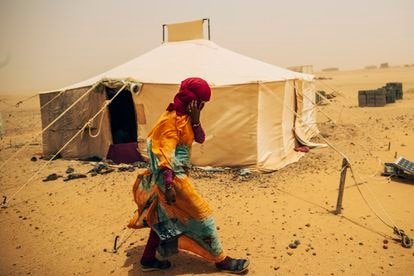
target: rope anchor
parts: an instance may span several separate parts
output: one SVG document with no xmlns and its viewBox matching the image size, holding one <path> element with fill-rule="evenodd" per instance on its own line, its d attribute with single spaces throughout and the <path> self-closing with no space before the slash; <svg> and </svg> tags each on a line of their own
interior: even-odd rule
<svg viewBox="0 0 414 276">
<path fill-rule="evenodd" d="M 344 191 L 346 178 L 346 175 L 347 169 L 351 166 L 346 158 L 343 158 L 340 176 L 340 180 L 338 196 L 337 202 L 336 209 L 334 212 L 335 215 L 341 214 L 342 204 Z"/>
<path fill-rule="evenodd" d="M 5 209 L 6 207 L 7 209 L 7 196 L 3 196 L 3 202 L 1 204 L 1 208 Z"/>
<path fill-rule="evenodd" d="M 120 237 L 118 234 L 115 238 L 113 247 L 113 251 L 111 252 L 116 253 L 117 253 L 117 244 Z"/>
<path fill-rule="evenodd" d="M 400 238 L 400 240 L 402 247 L 407 248 L 411 248 L 413 245 L 413 241 L 405 232 L 405 231 L 396 227 L 394 227 L 394 234 L 398 235 Z"/>
</svg>

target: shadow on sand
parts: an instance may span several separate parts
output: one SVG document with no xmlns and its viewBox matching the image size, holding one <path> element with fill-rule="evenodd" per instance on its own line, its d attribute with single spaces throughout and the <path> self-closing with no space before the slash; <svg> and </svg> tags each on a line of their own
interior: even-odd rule
<svg viewBox="0 0 414 276">
<path fill-rule="evenodd" d="M 185 252 L 181 252 L 178 254 L 167 259 L 171 261 L 172 265 L 170 269 L 163 271 L 145 272 L 145 273 L 141 271 L 140 263 L 140 259 L 144 250 L 144 246 L 135 246 L 137 247 L 130 248 L 124 251 L 122 254 L 125 254 L 126 258 L 123 267 L 131 267 L 127 275 L 170 275 L 193 274 L 206 274 L 217 273 L 218 271 L 213 264 L 202 259 L 190 253 Z"/>
</svg>

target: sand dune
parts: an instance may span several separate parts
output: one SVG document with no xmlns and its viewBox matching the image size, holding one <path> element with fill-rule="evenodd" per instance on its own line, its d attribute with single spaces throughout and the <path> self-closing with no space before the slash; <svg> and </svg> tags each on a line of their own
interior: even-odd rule
<svg viewBox="0 0 414 276">
<path fill-rule="evenodd" d="M 311 151 L 298 162 L 274 173 L 243 178 L 232 172 L 220 173 L 198 173 L 193 175 L 194 183 L 213 207 L 223 245 L 230 256 L 250 258 L 251 262 L 250 275 L 299 275 L 414 275 L 414 250 L 404 248 L 393 240 L 392 230 L 378 219 L 362 198 L 349 173 L 346 184 L 342 215 L 336 216 L 331 213 L 335 206 L 342 157 L 331 148 Z M 75 161 L 55 160 L 11 200 L 8 209 L 0 209 L 0 275 L 32 274 L 37 275 L 141 275 L 139 260 L 148 234 L 147 230 L 128 230 L 125 226 L 135 207 L 130 193 L 137 172 L 117 172 L 64 182 L 61 178 L 55 181 L 41 182 L 50 172 L 64 175 L 68 165 L 83 174 L 92 168 L 91 164 Z M 382 168 L 381 162 L 393 162 L 395 154 L 414 160 L 414 67 L 325 72 L 316 75 L 333 79 L 317 81 L 317 87 L 330 93 L 335 89 L 337 96 L 330 105 L 320 107 L 323 112 L 329 114 L 335 123 L 331 122 L 319 111 L 318 118 L 321 133 L 352 160 L 358 181 L 364 183 L 359 186 L 367 201 L 385 222 L 396 224 L 414 237 L 414 185 L 390 180 L 380 175 Z M 4 161 L 40 130 L 40 117 L 37 99 L 25 102 L 19 109 L 5 104 L 0 106 L 6 132 L 0 143 L 0 160 Z M 34 156 L 39 157 L 41 153 L 41 138 L 35 137 L 31 145 L 2 169 L 0 176 L 0 195 L 11 195 L 33 175 L 46 161 L 29 161 Z M 357 108 L 357 90 L 381 87 L 388 81 L 403 82 L 404 100 L 378 108 Z M 218 274 L 214 266 L 192 255 L 181 253 L 171 259 L 174 267 L 164 274 Z M 110 253 L 115 235 L 120 235 L 123 245 L 116 254 Z M 287 245 L 298 239 L 301 244 L 295 249 L 290 249 Z M 15 103 L 18 99 L 12 96 L 3 96 L 8 103 Z"/>
</svg>

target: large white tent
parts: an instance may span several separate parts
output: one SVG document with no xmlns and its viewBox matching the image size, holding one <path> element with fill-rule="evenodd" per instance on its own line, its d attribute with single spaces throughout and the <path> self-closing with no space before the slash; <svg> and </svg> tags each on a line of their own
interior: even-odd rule
<svg viewBox="0 0 414 276">
<path fill-rule="evenodd" d="M 131 92 L 134 110 L 139 150 L 144 154 L 146 136 L 177 91 L 181 81 L 189 77 L 201 77 L 208 81 L 212 88 L 212 98 L 203 111 L 201 120 L 206 133 L 206 142 L 202 145 L 195 144 L 193 148 L 192 164 L 202 166 L 236 166 L 249 167 L 264 171 L 278 169 L 298 160 L 303 154 L 293 150 L 298 144 L 298 138 L 304 145 L 317 131 L 315 124 L 313 76 L 288 70 L 239 54 L 221 47 L 209 40 L 198 39 L 175 42 L 167 42 L 147 53 L 97 76 L 53 92 L 40 93 L 41 104 L 50 103 L 42 109 L 42 122 L 45 127 L 63 110 L 98 82 L 104 79 L 111 83 L 114 90 L 123 84 L 112 80 L 135 80 L 143 85 L 138 92 Z M 45 154 L 53 153 L 61 146 L 100 108 L 108 97 L 102 84 L 91 92 L 49 130 L 44 133 L 43 140 Z M 111 132 L 111 112 L 106 112 L 103 116 L 93 122 L 89 128 L 94 135 L 88 135 L 87 131 L 62 151 L 61 155 L 68 158 L 85 157 L 94 155 L 105 157 L 108 151 L 109 145 L 113 143 L 113 136 Z"/>
</svg>

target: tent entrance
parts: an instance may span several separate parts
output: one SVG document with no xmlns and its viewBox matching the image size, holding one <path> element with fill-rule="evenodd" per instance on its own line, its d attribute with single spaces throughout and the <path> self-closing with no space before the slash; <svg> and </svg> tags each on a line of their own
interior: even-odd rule
<svg viewBox="0 0 414 276">
<path fill-rule="evenodd" d="M 113 144 L 109 148 L 107 156 L 107 159 L 110 159 L 116 163 L 132 163 L 143 160 L 137 149 L 137 126 L 136 115 L 132 95 L 129 90 L 122 90 L 113 100 L 108 106 Z M 117 90 L 106 87 L 106 96 L 109 101 L 117 94 Z"/>
<path fill-rule="evenodd" d="M 113 144 L 120 144 L 124 143 L 137 142 L 137 127 L 136 116 L 132 97 L 131 93 L 127 90 L 122 90 L 118 95 L 111 103 L 108 107 L 109 111 L 111 130 L 113 140 Z M 106 95 L 108 100 L 110 100 L 114 97 L 117 92 L 117 90 L 109 88 L 106 88 Z"/>
</svg>

